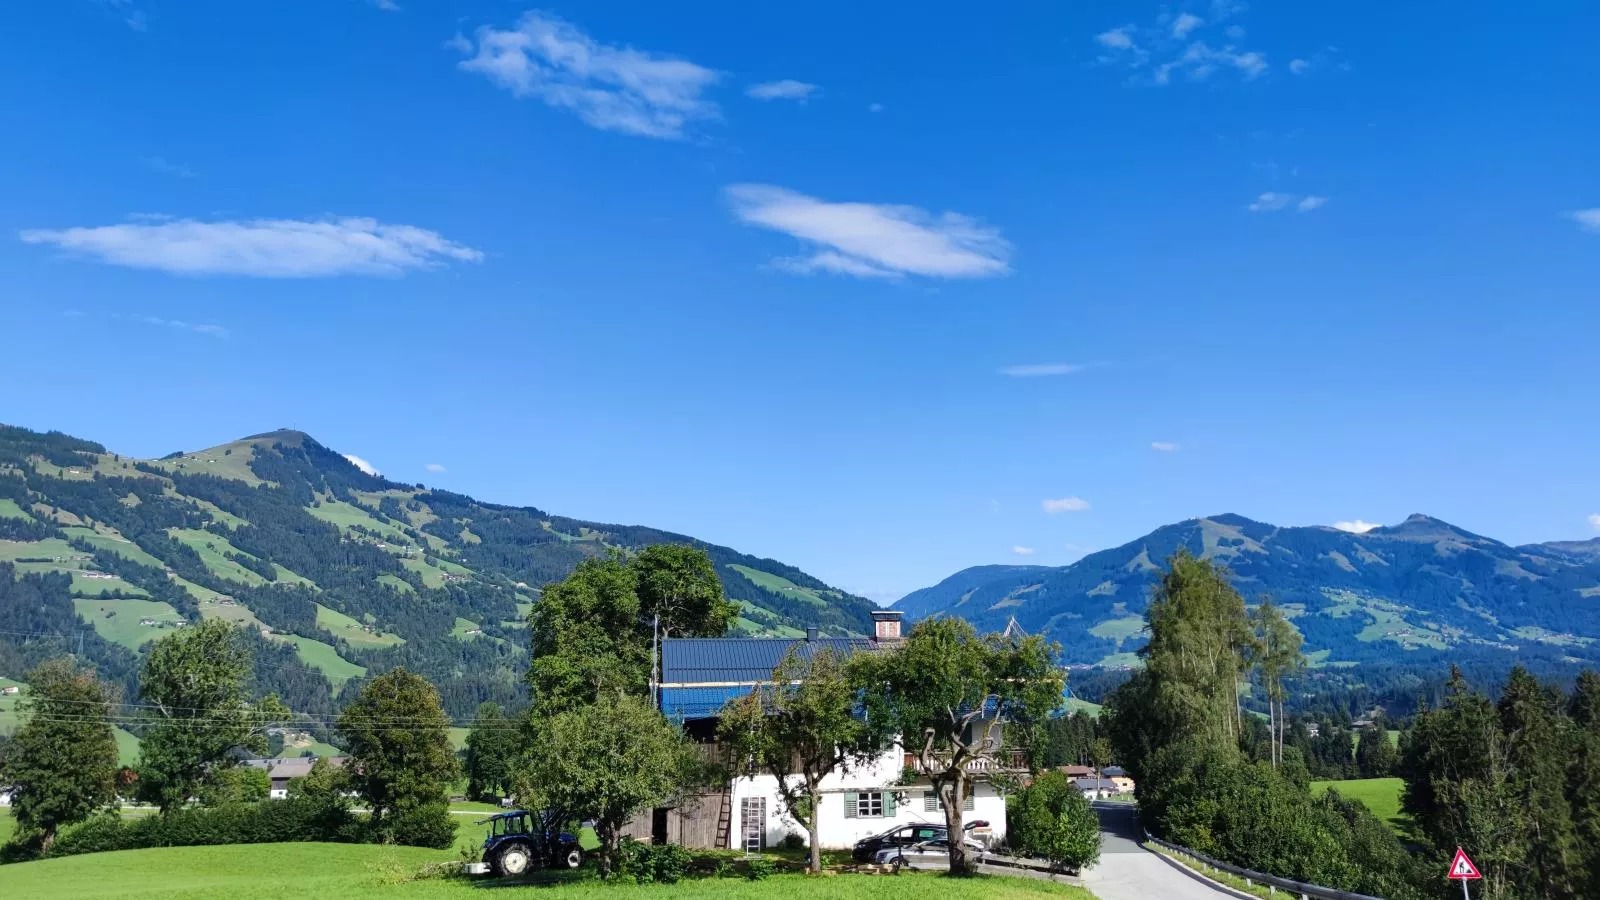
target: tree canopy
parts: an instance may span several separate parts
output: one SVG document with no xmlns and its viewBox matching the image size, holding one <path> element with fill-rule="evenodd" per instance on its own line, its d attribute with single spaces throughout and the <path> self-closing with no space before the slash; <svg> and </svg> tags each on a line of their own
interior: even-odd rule
<svg viewBox="0 0 1600 900">
<path fill-rule="evenodd" d="M 111 708 L 116 699 L 114 690 L 67 657 L 42 662 L 26 676 L 31 689 L 25 706 L 26 721 L 6 745 L 0 760 L 0 782 L 15 789 L 12 811 L 19 829 L 12 840 L 46 852 L 54 842 L 61 827 L 79 822 L 114 803 L 117 750 L 111 722 Z"/>
</svg>

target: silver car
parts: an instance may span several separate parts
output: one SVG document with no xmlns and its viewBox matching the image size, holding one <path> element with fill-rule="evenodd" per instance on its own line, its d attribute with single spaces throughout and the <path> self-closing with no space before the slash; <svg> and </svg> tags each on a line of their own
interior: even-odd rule
<svg viewBox="0 0 1600 900">
<path fill-rule="evenodd" d="M 915 868 L 948 863 L 950 847 L 946 839 L 940 838 L 904 846 L 886 848 L 877 852 L 874 861 L 880 865 Z M 986 848 L 976 841 L 969 839 L 963 841 L 969 856 L 981 860 L 986 852 Z"/>
</svg>

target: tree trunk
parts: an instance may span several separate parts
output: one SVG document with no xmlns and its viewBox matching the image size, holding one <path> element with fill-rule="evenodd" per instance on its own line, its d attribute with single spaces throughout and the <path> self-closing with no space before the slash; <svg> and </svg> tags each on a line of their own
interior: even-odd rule
<svg viewBox="0 0 1600 900">
<path fill-rule="evenodd" d="M 815 784 L 811 784 L 807 786 L 810 805 L 807 825 L 809 836 L 809 870 L 813 875 L 822 872 L 820 844 L 820 792 Z"/>
<path fill-rule="evenodd" d="M 47 854 L 55 842 L 57 835 L 57 829 L 55 825 L 49 825 L 44 827 L 41 838 L 41 856 Z"/>
<path fill-rule="evenodd" d="M 599 875 L 603 879 L 608 879 L 614 870 L 620 843 L 619 830 L 619 824 L 609 819 L 602 819 L 596 823 L 598 835 L 601 842 L 600 855 L 598 862 Z"/>
<path fill-rule="evenodd" d="M 964 844 L 963 819 L 963 804 L 966 773 L 958 764 L 947 780 L 938 785 L 937 791 L 944 806 L 949 842 L 949 874 L 956 876 L 974 875 L 974 869 Z"/>
</svg>

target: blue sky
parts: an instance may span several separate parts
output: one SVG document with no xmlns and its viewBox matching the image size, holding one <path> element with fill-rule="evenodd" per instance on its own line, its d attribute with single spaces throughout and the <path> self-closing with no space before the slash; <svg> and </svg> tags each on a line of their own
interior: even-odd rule
<svg viewBox="0 0 1600 900">
<path fill-rule="evenodd" d="M 391 476 L 586 518 L 663 526 L 785 561 L 883 601 L 979 562 L 1063 563 L 1181 518 L 1230 511 L 1281 524 L 1396 521 L 1419 510 L 1513 543 L 1600 535 L 1596 346 L 1600 328 L 1600 120 L 1593 115 L 1600 11 L 1575 4 L 1542 20 L 1521 4 L 1264 3 L 890 4 L 586 3 L 537 9 L 511 3 L 326 0 L 257 5 L 146 0 L 43 0 L 0 7 L 0 421 L 71 432 L 138 456 L 196 448 L 279 426 L 298 427 Z"/>
</svg>

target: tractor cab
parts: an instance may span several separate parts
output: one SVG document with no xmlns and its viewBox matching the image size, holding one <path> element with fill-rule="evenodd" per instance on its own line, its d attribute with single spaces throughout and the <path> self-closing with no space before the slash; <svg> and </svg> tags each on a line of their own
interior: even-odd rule
<svg viewBox="0 0 1600 900">
<path fill-rule="evenodd" d="M 564 832 L 547 834 L 541 830 L 536 816 L 525 810 L 514 810 L 494 815 L 478 823 L 489 825 L 483 845 L 483 859 L 497 876 L 519 875 L 536 865 L 576 868 L 582 864 L 583 855 L 576 836 Z"/>
</svg>

